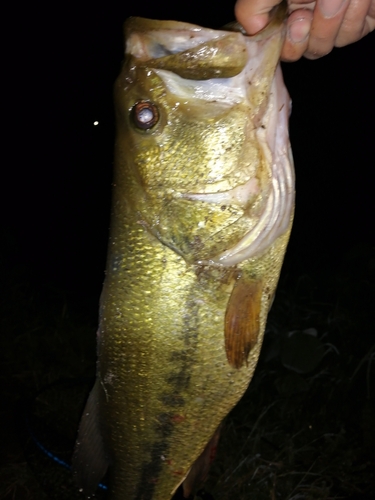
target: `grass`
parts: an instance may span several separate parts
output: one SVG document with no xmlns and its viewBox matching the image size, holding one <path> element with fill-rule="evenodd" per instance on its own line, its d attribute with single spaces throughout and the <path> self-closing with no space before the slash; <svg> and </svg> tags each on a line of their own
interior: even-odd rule
<svg viewBox="0 0 375 500">
<path fill-rule="evenodd" d="M 270 316 L 262 353 L 254 378 L 242 400 L 226 419 L 217 455 L 204 489 L 217 500 L 375 499 L 375 307 L 375 257 L 371 249 L 358 247 L 347 254 L 339 264 L 313 274 L 294 277 L 283 276 Z M 2 370 L 1 378 L 4 404 L 0 408 L 2 453 L 0 475 L 0 500 L 82 499 L 73 487 L 70 472 L 42 452 L 31 437 L 30 431 L 52 453 L 69 463 L 79 418 L 95 371 L 96 298 L 87 299 L 39 285 L 32 279 L 12 274 L 3 290 L 1 318 L 3 334 L 1 338 Z"/>
</svg>

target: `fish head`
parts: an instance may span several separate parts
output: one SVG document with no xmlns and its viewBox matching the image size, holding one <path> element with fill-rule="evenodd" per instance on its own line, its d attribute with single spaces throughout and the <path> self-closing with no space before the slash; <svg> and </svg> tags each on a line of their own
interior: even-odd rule
<svg viewBox="0 0 375 500">
<path fill-rule="evenodd" d="M 116 145 L 115 211 L 134 214 L 151 235 L 184 257 L 187 262 L 218 262 L 233 266 L 233 258 L 228 259 L 231 249 L 249 245 L 249 237 L 241 244 L 244 237 L 252 232 L 251 241 L 255 238 L 259 224 L 267 224 L 281 206 L 275 206 L 274 185 L 279 170 L 288 170 L 290 161 L 287 137 L 287 122 L 289 114 L 289 98 L 278 67 L 285 27 L 280 16 L 260 35 L 249 37 L 238 31 L 215 31 L 184 23 L 131 18 L 125 23 L 126 57 L 122 71 L 115 85 L 118 131 Z M 291 217 L 293 181 L 282 179 L 282 190 L 286 181 L 290 200 L 271 224 L 285 228 Z M 262 252 L 258 241 L 251 252 Z M 281 132 L 276 132 L 281 123 Z"/>
</svg>

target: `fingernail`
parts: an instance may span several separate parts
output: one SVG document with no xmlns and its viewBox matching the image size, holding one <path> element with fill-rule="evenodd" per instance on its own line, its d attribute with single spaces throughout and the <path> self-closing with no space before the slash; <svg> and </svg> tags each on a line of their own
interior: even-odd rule
<svg viewBox="0 0 375 500">
<path fill-rule="evenodd" d="M 290 40 L 294 43 L 300 43 L 304 41 L 307 37 L 309 33 L 310 29 L 310 21 L 304 18 L 294 20 L 288 28 L 288 36 Z"/>
<path fill-rule="evenodd" d="M 319 3 L 319 7 L 324 17 L 329 18 L 334 17 L 339 11 L 343 5 L 346 1 L 347 0 L 321 0 Z"/>
</svg>

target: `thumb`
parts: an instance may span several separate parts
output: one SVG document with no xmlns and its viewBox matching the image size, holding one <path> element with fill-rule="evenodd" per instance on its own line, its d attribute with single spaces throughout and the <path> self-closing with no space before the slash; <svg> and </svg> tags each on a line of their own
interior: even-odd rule
<svg viewBox="0 0 375 500">
<path fill-rule="evenodd" d="M 283 0 L 237 0 L 235 7 L 235 15 L 238 22 L 242 25 L 246 32 L 252 35 L 264 28 L 268 24 L 269 18 L 269 11 Z"/>
</svg>

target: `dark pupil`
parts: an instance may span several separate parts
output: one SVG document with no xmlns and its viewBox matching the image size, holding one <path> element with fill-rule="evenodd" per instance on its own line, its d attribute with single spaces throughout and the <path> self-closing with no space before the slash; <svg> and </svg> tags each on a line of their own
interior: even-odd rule
<svg viewBox="0 0 375 500">
<path fill-rule="evenodd" d="M 144 101 L 140 101 L 134 105 L 132 110 L 133 120 L 136 126 L 141 129 L 146 130 L 152 128 L 157 122 L 159 118 L 158 112 L 156 106 L 150 102 Z"/>
</svg>

